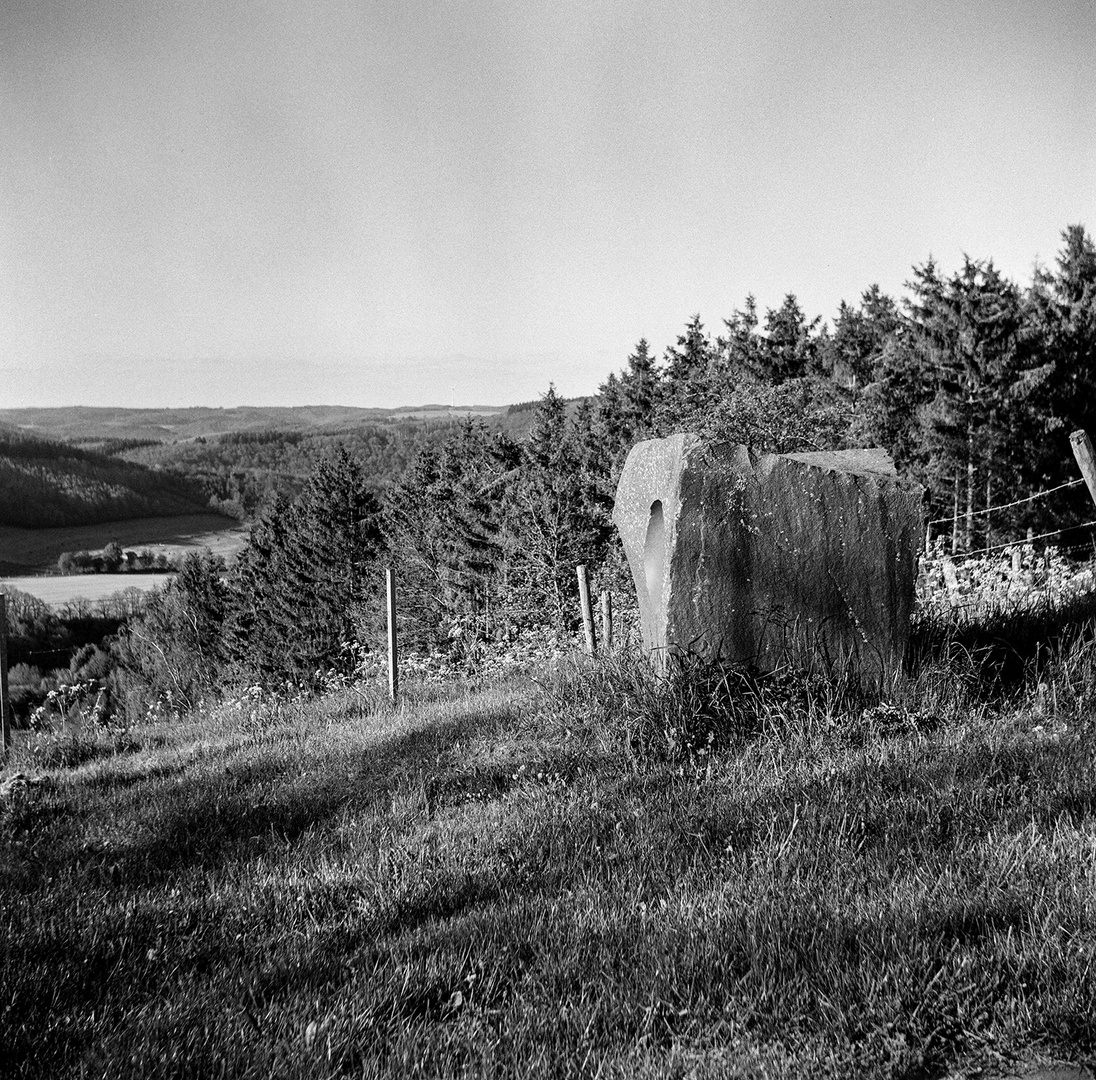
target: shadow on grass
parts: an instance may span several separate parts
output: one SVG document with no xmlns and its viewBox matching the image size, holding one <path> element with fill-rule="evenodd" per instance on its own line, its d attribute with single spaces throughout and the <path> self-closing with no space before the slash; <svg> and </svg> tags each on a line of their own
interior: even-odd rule
<svg viewBox="0 0 1096 1080">
<path fill-rule="evenodd" d="M 0 841 L 23 843 L 12 853 L 24 872 L 7 874 L 9 886 L 30 887 L 76 869 L 96 880 L 121 881 L 128 887 L 158 885 L 195 866 L 211 872 L 231 862 L 251 859 L 273 845 L 293 844 L 350 808 L 371 809 L 390 801 L 397 792 L 412 795 L 430 785 L 434 805 L 501 793 L 509 782 L 502 771 L 466 770 L 444 762 L 455 745 L 500 722 L 497 712 L 474 710 L 416 731 L 381 738 L 354 754 L 342 749 L 309 751 L 300 771 L 289 761 L 230 762 L 227 767 L 196 773 L 192 763 L 170 764 L 133 775 L 109 774 L 87 778 L 88 788 L 124 792 L 127 801 L 141 799 L 145 804 L 136 812 L 129 808 L 137 830 L 122 842 L 97 847 L 86 844 L 81 834 L 81 785 L 67 786 L 0 808 Z"/>
<path fill-rule="evenodd" d="M 251 858 L 272 842 L 290 845 L 350 808 L 372 809 L 389 802 L 397 792 L 414 792 L 424 776 L 439 769 L 439 760 L 456 742 L 466 740 L 488 725 L 498 723 L 495 715 L 471 713 L 427 728 L 379 740 L 353 756 L 339 751 L 309 757 L 308 773 L 293 779 L 284 775 L 291 770 L 277 762 L 236 765 L 218 776 L 184 778 L 164 797 L 164 812 L 153 820 L 151 830 L 140 840 L 128 846 L 122 858 L 124 875 L 134 874 L 151 883 L 195 864 L 211 870 L 226 860 Z"/>
<path fill-rule="evenodd" d="M 1032 670 L 1052 660 L 1072 643 L 1096 630 L 1096 592 L 1059 603 L 1047 603 L 1030 607 L 983 614 L 976 620 L 964 619 L 959 611 L 952 617 L 922 616 L 913 620 L 906 664 L 908 674 L 914 675 L 927 666 L 941 661 L 950 662 L 961 655 L 971 668 L 980 696 L 988 700 L 1020 685 Z"/>
<path fill-rule="evenodd" d="M 981 944 L 1021 926 L 1027 912 L 1007 896 L 978 905 L 943 904 L 913 923 L 859 920 L 854 905 L 823 923 L 800 893 L 737 896 L 709 922 L 680 925 L 681 911 L 643 922 L 632 907 L 718 880 L 734 883 L 740 853 L 772 859 L 765 836 L 789 837 L 788 857 L 809 868 L 811 854 L 789 843 L 812 826 L 822 838 L 847 807 L 861 812 L 863 843 L 854 854 L 881 880 L 899 858 L 962 849 L 994 828 L 1054 823 L 1065 813 L 1078 825 L 1096 816 L 1096 785 L 1084 768 L 1092 747 L 1022 740 L 1003 749 L 914 745 L 903 760 L 878 764 L 859 758 L 827 781 L 789 777 L 766 794 L 685 783 L 670 767 L 598 777 L 596 798 L 549 795 L 526 828 L 499 837 L 499 857 L 448 863 L 399 887 L 374 913 L 362 912 L 354 883 L 313 888 L 299 910 L 237 911 L 235 896 L 180 914 L 122 911 L 127 893 L 142 885 L 167 884 L 192 865 L 224 870 L 260 855 L 272 841 L 294 843 L 349 808 L 373 809 L 400 794 L 420 797 L 424 815 L 503 797 L 519 782 L 515 766 L 462 764 L 453 747 L 500 721 L 498 714 L 468 714 L 430 728 L 384 739 L 361 753 L 311 756 L 308 776 L 290 782 L 291 769 L 263 761 L 203 777 L 180 776 L 175 787 L 155 792 L 166 808 L 127 848 L 97 855 L 106 874 L 70 913 L 64 896 L 51 897 L 12 948 L 12 1061 L 29 1076 L 90 1054 L 124 1063 L 131 1038 L 173 1040 L 165 1013 L 153 1035 L 128 1035 L 127 1020 L 166 996 L 185 1001 L 199 1027 L 218 1009 L 237 1020 L 238 1037 L 217 1028 L 218 1051 L 240 1068 L 270 1049 L 270 1028 L 315 1017 L 313 1001 L 341 1002 L 358 1017 L 343 1032 L 340 1054 L 390 1046 L 393 1055 L 484 1034 L 462 1019 L 492 1016 L 518 1039 L 553 1038 L 559 1066 L 585 1041 L 609 1055 L 638 1042 L 661 1048 L 719 1025 L 729 1009 L 773 1039 L 832 999 L 849 1018 L 830 1030 L 818 1019 L 818 1038 L 867 1046 L 890 1023 L 923 1052 L 924 1071 L 893 1075 L 941 1076 L 963 1044 L 956 1004 L 977 963 L 992 975 L 995 961 L 979 959 Z M 569 783 L 598 764 L 562 758 L 532 763 Z M 901 994 L 876 1002 L 867 993 L 875 970 L 890 963 Z M 1054 1015 L 1090 1039 L 1093 1024 L 1062 999 Z M 87 1017 L 94 1009 L 103 1029 L 61 1027 L 61 1016 Z M 45 854 L 50 875 L 72 866 L 72 849 Z M 1003 982 L 986 984 L 988 1009 L 1014 992 Z M 935 996 L 914 1024 L 906 1018 L 930 989 Z M 644 800 L 643 818 L 632 819 L 624 807 Z"/>
</svg>

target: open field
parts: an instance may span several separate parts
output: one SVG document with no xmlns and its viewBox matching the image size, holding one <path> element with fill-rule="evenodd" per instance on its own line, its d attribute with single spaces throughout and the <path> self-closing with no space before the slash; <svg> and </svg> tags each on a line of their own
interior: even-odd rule
<svg viewBox="0 0 1096 1080">
<path fill-rule="evenodd" d="M 229 561 L 245 546 L 248 527 L 234 519 L 215 514 L 125 520 L 95 525 L 31 530 L 0 526 L 0 574 L 19 575 L 51 570 L 64 551 L 100 550 L 114 538 L 127 550 L 148 550 L 173 557 L 194 550 L 209 548 Z"/>
<path fill-rule="evenodd" d="M 865 709 L 816 681 L 732 685 L 721 722 L 704 737 L 703 684 L 662 682 L 627 657 L 598 664 L 580 659 L 484 689 L 407 683 L 405 705 L 392 711 L 379 684 L 349 686 L 308 701 L 249 694 L 179 721 L 65 738 L 22 733 L 9 766 L 46 779 L 0 798 L 0 930 L 7 960 L 0 972 L 6 1066 L 9 1076 L 348 1076 L 926 1078 L 1008 1076 L 1016 1059 L 1091 1061 L 1096 1052 L 1096 716 L 1096 645 L 1091 629 L 1008 696 L 985 697 L 959 666 L 924 673 L 894 704 Z"/>
<path fill-rule="evenodd" d="M 127 589 L 138 589 L 143 592 L 164 586 L 174 575 L 169 573 L 127 573 L 123 574 L 104 574 L 32 576 L 0 578 L 0 585 L 6 585 L 36 597 L 53 607 L 59 607 L 75 600 L 99 601 Z"/>
</svg>

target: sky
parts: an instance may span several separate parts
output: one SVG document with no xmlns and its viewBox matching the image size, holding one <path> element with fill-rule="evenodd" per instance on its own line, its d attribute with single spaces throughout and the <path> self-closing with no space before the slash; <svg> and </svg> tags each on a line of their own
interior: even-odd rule
<svg viewBox="0 0 1096 1080">
<path fill-rule="evenodd" d="M 0 5 L 0 407 L 71 405 L 155 406 L 505 404 L 537 398 L 552 382 L 563 396 L 592 393 L 644 337 L 660 355 L 697 312 L 712 333 L 753 293 L 763 313 L 793 291 L 807 313 L 832 322 L 842 298 L 853 303 L 872 282 L 898 297 L 913 268 L 931 257 L 948 273 L 969 253 L 1028 285 L 1035 264 L 1052 265 L 1067 224 L 1096 229 L 1096 16 L 1089 0 L 862 1 L 650 0 L 4 0 Z"/>
</svg>

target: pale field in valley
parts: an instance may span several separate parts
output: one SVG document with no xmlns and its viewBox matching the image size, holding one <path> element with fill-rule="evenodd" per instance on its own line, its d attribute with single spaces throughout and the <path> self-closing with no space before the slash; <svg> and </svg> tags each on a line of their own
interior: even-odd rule
<svg viewBox="0 0 1096 1080">
<path fill-rule="evenodd" d="M 168 573 L 126 573 L 122 574 L 101 574 L 9 577 L 0 579 L 0 586 L 8 586 L 41 599 L 52 607 L 60 607 L 76 600 L 99 601 L 128 589 L 138 589 L 143 592 L 162 587 L 175 575 Z"/>
<path fill-rule="evenodd" d="M 46 529 L 24 529 L 0 525 L 0 574 L 19 576 L 29 573 L 48 571 L 55 567 L 61 552 L 85 550 L 98 551 L 115 538 L 124 549 L 138 551 L 150 550 L 154 555 L 163 554 L 173 559 L 192 551 L 208 549 L 230 562 L 246 543 L 249 526 L 221 515 L 201 514 L 187 516 L 138 519 L 86 526 Z"/>
</svg>

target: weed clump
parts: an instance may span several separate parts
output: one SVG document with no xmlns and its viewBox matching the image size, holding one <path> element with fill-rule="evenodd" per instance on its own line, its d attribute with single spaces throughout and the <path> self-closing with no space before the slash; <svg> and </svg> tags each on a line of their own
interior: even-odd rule
<svg viewBox="0 0 1096 1080">
<path fill-rule="evenodd" d="M 633 765 L 663 761 L 696 761 L 724 751 L 754 737 L 797 738 L 834 729 L 838 716 L 864 702 L 846 681 L 786 669 L 764 675 L 686 653 L 672 655 L 661 670 L 639 651 L 630 649 L 598 662 L 575 658 L 558 668 L 550 681 L 541 684 L 557 713 L 571 718 L 604 752 L 623 754 Z"/>
</svg>

